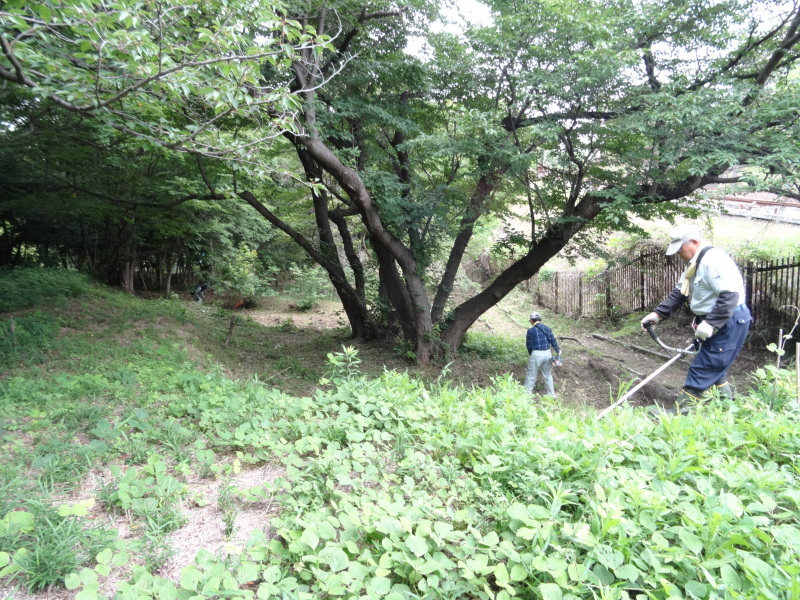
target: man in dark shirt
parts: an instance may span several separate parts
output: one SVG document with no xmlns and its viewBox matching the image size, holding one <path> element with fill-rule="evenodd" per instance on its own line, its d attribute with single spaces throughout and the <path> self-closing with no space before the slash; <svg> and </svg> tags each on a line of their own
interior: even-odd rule
<svg viewBox="0 0 800 600">
<path fill-rule="evenodd" d="M 528 392 L 533 391 L 540 370 L 544 380 L 548 395 L 555 397 L 552 373 L 552 361 L 557 360 L 560 353 L 560 349 L 552 330 L 542 323 L 541 315 L 537 312 L 531 312 L 530 317 L 530 322 L 532 326 L 528 329 L 526 337 L 526 346 L 530 357 L 526 371 L 525 387 Z M 556 351 L 556 358 L 554 359 L 550 349 L 551 347 Z"/>
</svg>

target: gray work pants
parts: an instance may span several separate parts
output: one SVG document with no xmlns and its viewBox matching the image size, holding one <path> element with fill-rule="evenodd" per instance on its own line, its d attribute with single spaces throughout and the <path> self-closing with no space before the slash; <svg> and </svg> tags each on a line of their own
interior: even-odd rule
<svg viewBox="0 0 800 600">
<path fill-rule="evenodd" d="M 526 371 L 525 387 L 528 392 L 532 392 L 535 386 L 538 374 L 541 371 L 548 395 L 555 396 L 552 372 L 552 366 L 550 361 L 552 357 L 550 349 L 545 350 L 535 350 L 531 352 Z"/>
</svg>

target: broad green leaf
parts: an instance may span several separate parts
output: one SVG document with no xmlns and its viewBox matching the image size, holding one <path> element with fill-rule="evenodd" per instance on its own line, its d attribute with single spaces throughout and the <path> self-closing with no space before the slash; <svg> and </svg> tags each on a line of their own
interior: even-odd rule
<svg viewBox="0 0 800 600">
<path fill-rule="evenodd" d="M 639 570 L 634 566 L 630 564 L 626 564 L 613 570 L 616 577 L 621 580 L 625 581 L 634 582 L 638 579 L 641 574 Z"/>
<path fill-rule="evenodd" d="M 521 527 L 516 531 L 516 535 L 522 539 L 527 540 L 533 540 L 537 535 L 537 531 L 533 529 L 525 527 Z"/>
<path fill-rule="evenodd" d="M 10 532 L 19 531 L 25 533 L 30 533 L 35 527 L 34 515 L 32 513 L 23 511 L 11 511 L 6 514 L 0 522 L 0 529 L 5 529 Z"/>
<path fill-rule="evenodd" d="M 411 534 L 406 538 L 405 542 L 410 551 L 414 554 L 419 557 L 423 556 L 428 550 L 427 542 L 422 538 L 413 534 Z"/>
<path fill-rule="evenodd" d="M 300 538 L 300 540 L 312 549 L 316 549 L 319 544 L 319 538 L 316 533 L 309 528 L 306 528 Z"/>
<path fill-rule="evenodd" d="M 527 509 L 524 504 L 518 503 L 513 503 L 508 509 L 507 513 L 510 518 L 518 520 L 523 522 L 529 525 L 532 520 L 529 515 Z"/>
<path fill-rule="evenodd" d="M 709 586 L 694 580 L 690 580 L 686 582 L 685 587 L 686 592 L 693 598 L 700 600 L 706 597 L 708 593 Z"/>
<path fill-rule="evenodd" d="M 496 546 L 499 542 L 499 538 L 496 532 L 491 531 L 482 538 L 481 543 L 488 546 Z"/>
<path fill-rule="evenodd" d="M 320 554 L 320 558 L 324 563 L 329 565 L 331 571 L 338 572 L 347 569 L 350 561 L 346 553 L 339 548 L 325 548 Z"/>
<path fill-rule="evenodd" d="M 263 570 L 261 576 L 263 580 L 267 583 L 275 583 L 279 581 L 282 575 L 280 567 L 276 565 L 271 565 Z"/>
<path fill-rule="evenodd" d="M 613 570 L 621 567 L 624 561 L 624 555 L 617 550 L 607 545 L 599 545 L 594 548 L 593 553 L 597 560 L 608 569 Z"/>
<path fill-rule="evenodd" d="M 539 590 L 543 599 L 544 600 L 562 600 L 563 594 L 561 587 L 559 585 L 552 583 L 546 583 L 539 586 Z"/>
<path fill-rule="evenodd" d="M 508 585 L 511 579 L 507 568 L 504 563 L 500 563 L 494 568 L 494 573 L 495 579 L 498 585 L 503 586 Z"/>
<path fill-rule="evenodd" d="M 110 564 L 113 557 L 113 553 L 111 549 L 106 548 L 96 555 L 96 559 L 97 563 L 102 564 Z"/>
<path fill-rule="evenodd" d="M 679 537 L 684 548 L 695 554 L 701 554 L 703 550 L 703 542 L 687 528 L 681 528 L 679 532 Z"/>
<path fill-rule="evenodd" d="M 127 564 L 129 560 L 129 556 L 127 552 L 122 551 L 122 552 L 115 553 L 112 559 L 112 564 L 118 567 L 123 566 Z"/>
<path fill-rule="evenodd" d="M 81 580 L 79 574 L 74 572 L 69 574 L 65 577 L 64 583 L 67 590 L 74 590 L 81 586 Z"/>
<path fill-rule="evenodd" d="M 368 587 L 376 593 L 383 596 L 387 595 L 391 589 L 391 580 L 385 577 L 373 577 L 369 582 Z"/>
<path fill-rule="evenodd" d="M 747 570 L 755 574 L 765 582 L 770 581 L 774 571 L 774 568 L 761 559 L 747 552 L 739 551 L 739 554 L 743 557 L 742 564 L 745 568 Z"/>
<path fill-rule="evenodd" d="M 735 569 L 731 565 L 725 564 L 720 569 L 720 577 L 726 586 L 733 591 L 740 591 L 742 586 L 742 581 Z"/>
<path fill-rule="evenodd" d="M 180 584 L 183 589 L 196 591 L 202 579 L 202 574 L 195 566 L 189 565 L 182 570 L 180 580 Z"/>
<path fill-rule="evenodd" d="M 511 569 L 510 573 L 510 577 L 512 581 L 522 581 L 526 579 L 528 575 L 528 572 L 525 567 L 519 564 L 514 564 Z"/>
</svg>

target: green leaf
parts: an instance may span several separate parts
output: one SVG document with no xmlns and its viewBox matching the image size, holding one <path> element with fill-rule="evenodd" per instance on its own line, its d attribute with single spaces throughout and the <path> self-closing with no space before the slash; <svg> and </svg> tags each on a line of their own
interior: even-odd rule
<svg viewBox="0 0 800 600">
<path fill-rule="evenodd" d="M 190 565 L 182 569 L 180 580 L 181 587 L 187 590 L 196 591 L 202 579 L 202 574 L 196 566 Z"/>
<path fill-rule="evenodd" d="M 614 573 L 617 578 L 624 581 L 634 582 L 638 579 L 641 574 L 639 570 L 634 566 L 630 564 L 626 564 L 621 567 L 614 569 Z"/>
<path fill-rule="evenodd" d="M 496 546 L 499 542 L 499 538 L 496 532 L 491 531 L 482 538 L 481 543 L 488 546 Z"/>
<path fill-rule="evenodd" d="M 267 583 L 275 583 L 279 581 L 281 577 L 282 573 L 280 568 L 276 565 L 271 565 L 263 571 L 261 576 L 263 580 Z"/>
<path fill-rule="evenodd" d="M 516 535 L 522 539 L 530 541 L 534 539 L 537 535 L 537 531 L 533 529 L 525 527 L 521 527 L 516 531 Z"/>
<path fill-rule="evenodd" d="M 539 585 L 539 590 L 543 600 L 562 600 L 563 594 L 561 587 L 559 585 L 552 583 L 547 583 Z"/>
<path fill-rule="evenodd" d="M 325 548 L 320 554 L 320 559 L 330 567 L 331 571 L 338 572 L 348 568 L 350 561 L 346 553 L 341 548 Z"/>
<path fill-rule="evenodd" d="M 157 587 L 154 584 L 154 590 L 158 599 L 159 600 L 176 600 L 178 597 L 178 591 L 175 585 L 169 580 L 165 580 L 162 584 Z"/>
<path fill-rule="evenodd" d="M 703 550 L 703 544 L 699 537 L 694 534 L 688 529 L 684 527 L 679 530 L 679 537 L 684 548 L 697 555 L 701 554 Z"/>
<path fill-rule="evenodd" d="M 529 524 L 533 521 L 529 516 L 527 508 L 523 504 L 519 503 L 513 503 L 508 509 L 507 513 L 510 518 L 518 520 L 523 522 Z"/>
<path fill-rule="evenodd" d="M 316 533 L 309 528 L 306 528 L 300 538 L 300 541 L 306 544 L 309 548 L 314 549 L 319 545 L 319 538 Z"/>
<path fill-rule="evenodd" d="M 745 551 L 739 551 L 739 553 L 743 558 L 742 564 L 746 569 L 759 577 L 764 582 L 770 581 L 774 571 L 773 567 L 761 559 Z"/>
<path fill-rule="evenodd" d="M 740 591 L 742 587 L 742 582 L 740 577 L 736 571 L 732 566 L 725 564 L 720 569 L 720 577 L 726 586 L 730 589 L 736 591 Z"/>
<path fill-rule="evenodd" d="M 621 567 L 624 561 L 624 555 L 617 550 L 607 545 L 599 545 L 595 547 L 593 552 L 598 561 L 608 569 L 613 570 Z"/>
<path fill-rule="evenodd" d="M 511 569 L 510 573 L 510 577 L 512 581 L 522 581 L 526 579 L 528 575 L 528 572 L 526 568 L 519 564 L 514 564 Z"/>
<path fill-rule="evenodd" d="M 377 594 L 383 596 L 389 593 L 391 589 L 391 580 L 385 577 L 373 577 L 369 582 L 368 587 Z"/>
<path fill-rule="evenodd" d="M 427 542 L 422 538 L 413 534 L 411 534 L 406 538 L 405 542 L 410 551 L 414 554 L 419 557 L 423 556 L 428 550 Z"/>
<path fill-rule="evenodd" d="M 501 586 L 505 586 L 510 582 L 510 578 L 509 573 L 505 564 L 500 562 L 494 569 L 494 574 L 497 584 Z"/>
<path fill-rule="evenodd" d="M 34 530 L 35 524 L 34 516 L 32 513 L 23 511 L 11 511 L 6 514 L 0 522 L 0 529 L 5 529 L 10 532 L 19 531 L 23 533 L 29 533 Z"/>
<path fill-rule="evenodd" d="M 79 574 L 74 572 L 69 574 L 65 577 L 64 583 L 67 590 L 74 590 L 81 586 L 81 580 Z"/>
<path fill-rule="evenodd" d="M 113 556 L 112 560 L 112 564 L 118 567 L 123 566 L 129 562 L 129 556 L 127 552 L 119 552 Z"/>
<path fill-rule="evenodd" d="M 686 592 L 692 597 L 698 600 L 705 598 L 708 593 L 709 586 L 705 584 L 692 580 L 686 581 L 685 588 Z"/>
<path fill-rule="evenodd" d="M 108 576 L 111 571 L 111 565 L 109 564 L 100 564 L 96 565 L 95 570 L 98 574 L 104 576 Z"/>
</svg>

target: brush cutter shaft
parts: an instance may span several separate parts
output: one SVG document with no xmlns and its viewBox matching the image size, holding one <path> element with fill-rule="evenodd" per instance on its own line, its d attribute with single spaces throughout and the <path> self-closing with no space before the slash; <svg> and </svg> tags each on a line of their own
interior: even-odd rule
<svg viewBox="0 0 800 600">
<path fill-rule="evenodd" d="M 695 347 L 694 341 L 693 343 L 684 350 L 677 350 L 678 354 L 659 367 L 633 388 L 626 393 L 614 403 L 599 413 L 598 419 L 602 419 L 610 412 L 614 409 L 619 406 L 645 385 L 658 375 L 674 362 L 682 358 L 687 354 L 695 354 L 691 352 L 686 352 Z"/>
<path fill-rule="evenodd" d="M 695 341 L 685 349 L 674 348 L 666 345 L 660 339 L 656 332 L 652 322 L 647 322 L 643 324 L 643 326 L 653 340 L 660 346 L 667 351 L 679 353 L 680 357 L 697 354 L 697 350 L 694 350 L 695 346 Z"/>
</svg>

